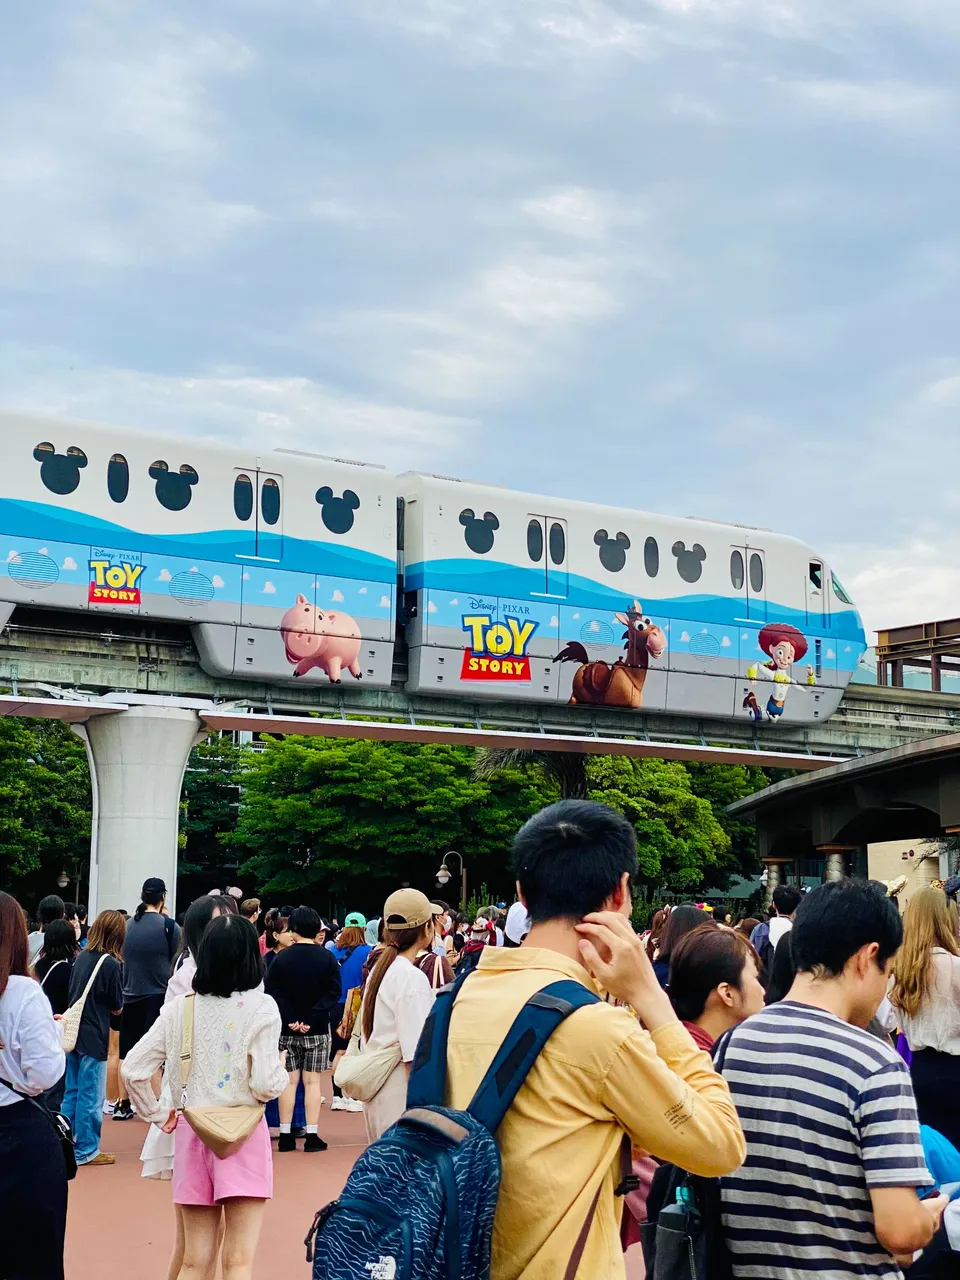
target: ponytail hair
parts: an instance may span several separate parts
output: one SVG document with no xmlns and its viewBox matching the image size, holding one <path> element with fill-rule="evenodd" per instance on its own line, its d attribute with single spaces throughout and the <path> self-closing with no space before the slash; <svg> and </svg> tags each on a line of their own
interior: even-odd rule
<svg viewBox="0 0 960 1280">
<path fill-rule="evenodd" d="M 369 1040 L 372 1035 L 377 995 L 386 973 L 400 952 L 412 948 L 424 933 L 426 926 L 419 926 L 414 928 L 398 929 L 384 928 L 382 949 L 374 967 L 370 973 L 363 991 L 361 1028 L 364 1039 Z"/>
<path fill-rule="evenodd" d="M 134 920 L 139 922 L 146 911 L 147 906 L 160 907 L 163 903 L 167 893 L 159 891 L 145 888 L 142 894 L 142 899 L 135 911 L 134 916 Z"/>
</svg>

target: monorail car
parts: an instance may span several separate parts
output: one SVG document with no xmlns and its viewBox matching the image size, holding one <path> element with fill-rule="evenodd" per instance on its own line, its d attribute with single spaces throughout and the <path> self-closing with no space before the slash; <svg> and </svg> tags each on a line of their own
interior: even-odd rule
<svg viewBox="0 0 960 1280">
<path fill-rule="evenodd" d="M 212 674 L 276 681 L 357 679 L 378 687 L 390 686 L 396 625 L 396 479 L 381 468 L 283 450 L 258 455 L 255 449 L 153 436 L 92 425 L 4 413 L 0 420 L 7 458 L 0 482 L 0 601 L 6 602 L 5 624 L 16 604 L 189 622 L 205 669 Z"/>
<path fill-rule="evenodd" d="M 794 538 L 755 529 L 548 498 L 423 474 L 395 477 L 378 467 L 281 449 L 260 454 L 246 447 L 171 439 L 87 424 L 2 412 L 6 463 L 0 484 L 0 623 L 7 623 L 16 604 L 183 621 L 190 625 L 205 671 L 272 682 L 391 684 L 397 627 L 405 626 L 409 656 L 408 691 L 581 704 L 775 722 L 823 720 L 834 711 L 866 645 L 861 621 L 848 595 L 824 559 Z"/>
<path fill-rule="evenodd" d="M 580 703 L 722 718 L 746 717 L 765 722 L 822 720 L 835 710 L 866 645 L 861 620 L 843 586 L 822 557 L 792 537 L 740 526 L 647 514 L 421 475 L 400 476 L 404 508 L 404 572 L 410 660 L 408 688 L 415 690 Z"/>
</svg>

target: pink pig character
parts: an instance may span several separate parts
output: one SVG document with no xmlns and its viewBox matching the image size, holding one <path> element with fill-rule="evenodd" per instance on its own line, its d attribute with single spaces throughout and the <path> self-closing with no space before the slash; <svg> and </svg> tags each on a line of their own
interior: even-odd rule
<svg viewBox="0 0 960 1280">
<path fill-rule="evenodd" d="M 285 612 L 280 624 L 288 661 L 295 665 L 294 676 L 299 678 L 316 666 L 325 672 L 332 683 L 341 683 L 341 670 L 345 666 L 358 681 L 362 674 L 358 658 L 361 645 L 361 636 L 356 621 L 348 614 L 336 612 L 324 612 L 311 604 L 300 593 L 295 604 Z"/>
</svg>

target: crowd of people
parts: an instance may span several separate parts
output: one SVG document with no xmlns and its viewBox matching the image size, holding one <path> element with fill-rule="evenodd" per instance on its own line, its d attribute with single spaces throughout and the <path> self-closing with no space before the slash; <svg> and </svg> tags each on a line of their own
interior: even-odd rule
<svg viewBox="0 0 960 1280">
<path fill-rule="evenodd" d="M 273 1194 L 274 1160 L 327 1150 L 321 1131 L 324 1076 L 333 1071 L 331 1109 L 363 1112 L 369 1144 L 389 1133 L 406 1110 L 409 1074 L 438 992 L 457 982 L 447 1045 L 447 1106 L 465 1109 L 527 999 L 555 981 L 574 980 L 602 996 L 562 1022 L 541 1051 L 497 1133 L 502 1169 L 492 1245 L 491 1280 L 551 1280 L 624 1275 L 623 1251 L 639 1240 L 652 1260 L 677 1169 L 697 1180 L 715 1200 L 708 1279 L 797 1280 L 802 1276 L 921 1280 L 960 1275 L 960 1223 L 950 1199 L 960 1188 L 960 938 L 956 906 L 939 887 L 917 891 L 902 917 L 883 885 L 837 880 L 804 894 L 791 885 L 777 887 L 766 919 L 720 920 L 700 903 L 656 911 L 639 935 L 630 924 L 637 864 L 635 831 L 623 817 L 590 801 L 564 801 L 537 814 L 517 834 L 512 851 L 519 899 L 466 917 L 412 887 L 392 892 L 374 919 L 352 911 L 340 927 L 306 906 L 262 908 L 234 890 L 205 894 L 173 920 L 163 880 L 147 879 L 135 913 L 101 910 L 88 927 L 85 908 L 49 896 L 39 903 L 33 931 L 13 896 L 0 896 L 0 1276 L 62 1280 L 69 1166 L 56 1116 L 68 1120 L 80 1170 L 114 1163 L 102 1146 L 104 1119 L 148 1121 L 141 1155 L 143 1176 L 170 1181 L 176 1223 L 170 1280 L 214 1276 L 219 1262 L 225 1280 L 252 1278 L 264 1204 Z M 632 1153 L 630 1182 L 620 1181 L 624 1138 Z"/>
</svg>

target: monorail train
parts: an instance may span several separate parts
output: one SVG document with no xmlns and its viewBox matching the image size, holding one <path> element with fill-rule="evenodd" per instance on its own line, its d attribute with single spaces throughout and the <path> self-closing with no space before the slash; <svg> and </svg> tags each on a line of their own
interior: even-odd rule
<svg viewBox="0 0 960 1280">
<path fill-rule="evenodd" d="M 858 610 L 825 560 L 795 538 L 741 526 L 659 516 L 414 473 L 395 476 L 378 467 L 284 449 L 262 454 L 245 447 L 173 439 L 74 422 L 0 412 L 6 464 L 0 482 L 0 624 L 6 625 L 16 604 L 181 621 L 190 625 L 206 672 L 273 682 L 353 682 L 389 688 L 398 627 L 404 627 L 409 653 L 408 691 L 579 704 L 722 718 L 743 717 L 771 724 L 824 719 L 834 711 L 866 645 Z"/>
</svg>

